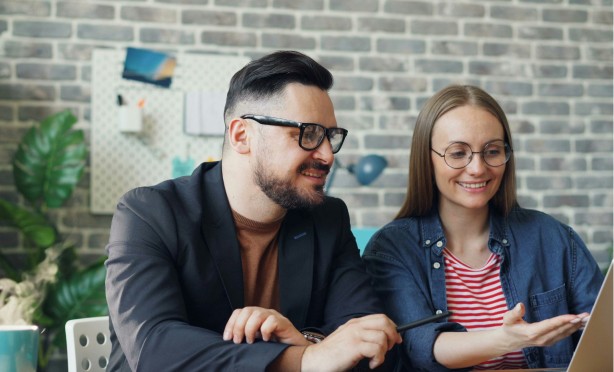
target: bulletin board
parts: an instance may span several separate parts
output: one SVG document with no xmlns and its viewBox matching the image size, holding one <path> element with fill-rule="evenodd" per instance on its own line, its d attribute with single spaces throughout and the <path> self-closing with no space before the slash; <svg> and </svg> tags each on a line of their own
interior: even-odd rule
<svg viewBox="0 0 614 372">
<path fill-rule="evenodd" d="M 248 58 L 208 55 L 180 54 L 176 56 L 177 62 L 171 86 L 167 88 L 121 78 L 126 51 L 96 49 L 93 54 L 92 84 L 91 174 L 90 193 L 90 209 L 93 214 L 112 214 L 119 198 L 130 189 L 140 186 L 153 185 L 165 180 L 188 174 L 202 162 L 220 158 L 223 136 L 189 135 L 184 129 L 185 107 L 185 97 L 188 92 L 226 92 L 231 76 L 248 62 Z M 124 105 L 141 105 L 142 127 L 138 132 L 122 132 L 119 127 L 120 107 L 116 98 L 120 95 Z M 219 127 L 224 128 L 223 116 L 219 114 Z"/>
</svg>

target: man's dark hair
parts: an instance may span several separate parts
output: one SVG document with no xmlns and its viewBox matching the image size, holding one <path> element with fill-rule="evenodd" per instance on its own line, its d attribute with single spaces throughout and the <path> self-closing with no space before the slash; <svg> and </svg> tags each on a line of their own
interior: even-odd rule
<svg viewBox="0 0 614 372">
<path fill-rule="evenodd" d="M 225 117 L 233 110 L 237 103 L 244 99 L 257 100 L 273 96 L 279 93 L 290 83 L 299 83 L 309 86 L 315 86 L 327 92 L 333 85 L 333 78 L 330 72 L 311 58 L 297 51 L 277 51 L 250 62 L 240 70 L 232 77 L 227 95 L 224 113 Z"/>
</svg>

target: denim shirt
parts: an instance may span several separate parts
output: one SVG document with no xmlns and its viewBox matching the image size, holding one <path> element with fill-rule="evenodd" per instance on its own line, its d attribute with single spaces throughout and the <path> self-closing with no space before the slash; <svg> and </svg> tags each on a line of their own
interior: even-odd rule
<svg viewBox="0 0 614 372">
<path fill-rule="evenodd" d="M 497 214 L 491 209 L 488 248 L 501 259 L 500 279 L 503 292 L 509 310 L 521 301 L 526 307 L 524 320 L 530 323 L 537 322 L 563 314 L 576 314 L 590 312 L 604 278 L 595 260 L 575 231 L 546 214 L 532 210 L 516 208 L 505 218 Z M 446 247 L 446 239 L 438 214 L 435 210 L 429 216 L 398 219 L 388 224 L 373 235 L 366 248 L 363 257 L 375 288 L 385 305 L 388 316 L 399 325 L 447 310 L 443 249 Z M 415 371 L 445 371 L 449 370 L 436 361 L 433 354 L 434 341 L 440 332 L 457 331 L 467 331 L 461 324 L 442 321 L 428 324 L 403 332 L 403 341 L 398 351 L 401 360 L 400 369 Z M 580 331 L 575 334 L 548 347 L 529 347 L 522 349 L 528 368 L 558 368 L 568 366 L 580 336 Z"/>
</svg>

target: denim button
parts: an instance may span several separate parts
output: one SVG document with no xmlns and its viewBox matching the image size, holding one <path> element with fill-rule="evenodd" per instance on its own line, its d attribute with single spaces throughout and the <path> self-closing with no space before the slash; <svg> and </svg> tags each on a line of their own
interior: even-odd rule
<svg viewBox="0 0 614 372">
<path fill-rule="evenodd" d="M 425 243 L 427 245 L 428 245 L 432 242 L 430 240 L 426 240 Z"/>
<path fill-rule="evenodd" d="M 507 244 L 508 242 L 508 240 L 507 239 L 503 239 L 502 242 L 503 244 Z"/>
<path fill-rule="evenodd" d="M 441 248 L 443 246 L 443 242 L 439 241 L 436 243 L 437 248 L 438 247 Z"/>
<path fill-rule="evenodd" d="M 439 310 L 436 310 L 435 314 L 439 314 L 443 313 L 443 311 L 438 309 Z"/>
<path fill-rule="evenodd" d="M 436 269 L 438 269 L 442 266 L 441 265 L 439 262 L 435 262 L 433 265 L 433 267 Z"/>
</svg>

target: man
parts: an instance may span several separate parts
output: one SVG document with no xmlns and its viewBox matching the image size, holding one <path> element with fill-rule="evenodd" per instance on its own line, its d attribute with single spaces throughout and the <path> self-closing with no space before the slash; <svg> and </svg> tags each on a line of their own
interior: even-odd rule
<svg viewBox="0 0 614 372">
<path fill-rule="evenodd" d="M 335 154 L 341 147 L 348 131 L 337 127 L 332 103 L 327 92 L 333 81 L 330 72 L 305 55 L 295 52 L 276 52 L 251 62 L 235 74 L 230 83 L 225 110 L 226 133 L 221 162 L 204 163 L 189 176 L 130 191 L 119 201 L 112 225 L 107 262 L 107 299 L 110 311 L 112 352 L 109 369 L 124 371 L 187 371 L 342 370 L 352 368 L 364 359 L 371 369 L 382 364 L 388 350 L 401 341 L 393 322 L 383 315 L 362 265 L 350 228 L 347 208 L 341 200 L 324 196 L 323 188 Z"/>
</svg>

